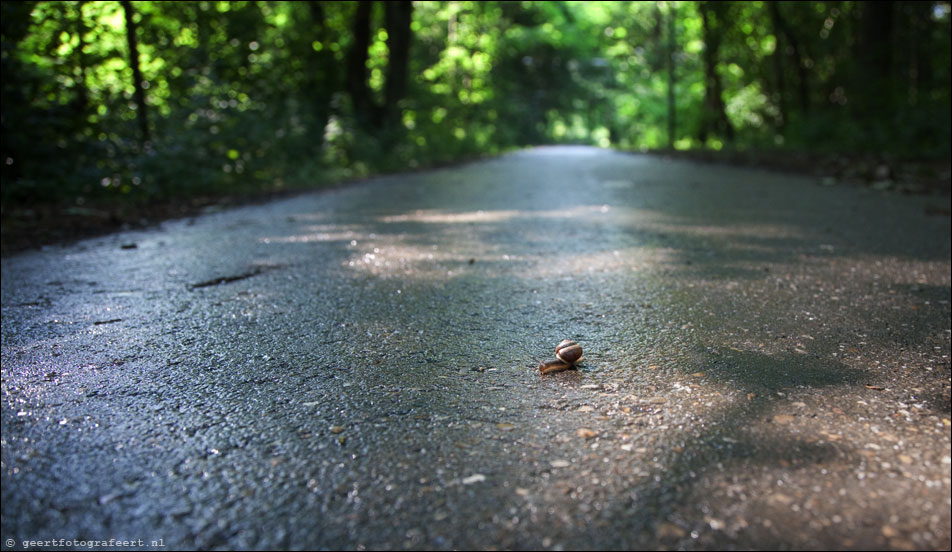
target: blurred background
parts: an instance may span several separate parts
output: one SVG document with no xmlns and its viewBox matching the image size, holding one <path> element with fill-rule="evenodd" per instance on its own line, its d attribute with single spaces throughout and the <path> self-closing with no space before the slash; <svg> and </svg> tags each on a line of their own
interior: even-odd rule
<svg viewBox="0 0 952 552">
<path fill-rule="evenodd" d="M 253 2 L 49 1 L 2 3 L 2 208 L 5 251 L 76 233 L 81 228 L 128 225 L 213 207 L 230 198 L 248 198 L 323 186 L 380 172 L 420 168 L 493 154 L 533 144 L 575 143 L 807 170 L 823 167 L 829 184 L 859 178 L 884 189 L 905 181 L 907 191 L 948 187 L 950 138 L 950 2 L 403 2 Z"/>
</svg>

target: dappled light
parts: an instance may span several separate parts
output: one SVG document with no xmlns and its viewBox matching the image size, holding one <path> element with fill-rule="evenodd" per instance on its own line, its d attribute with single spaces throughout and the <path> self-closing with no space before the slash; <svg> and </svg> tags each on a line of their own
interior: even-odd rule
<svg viewBox="0 0 952 552">
<path fill-rule="evenodd" d="M 463 166 L 373 178 L 354 186 L 217 212 L 3 260 L 3 435 L 12 443 L 4 479 L 5 504 L 19 507 L 3 520 L 6 535 L 65 528 L 154 527 L 180 548 L 284 548 L 270 528 L 293 526 L 296 542 L 315 548 L 399 548 L 412 534 L 412 548 L 557 548 L 638 549 L 837 545 L 849 540 L 870 549 L 911 543 L 938 549 L 948 541 L 948 330 L 950 289 L 948 218 L 923 215 L 934 200 L 823 186 L 784 174 L 703 165 L 573 146 L 530 149 Z M 539 367 L 566 336 L 581 345 L 586 359 L 574 368 L 543 375 Z M 865 519 L 890 522 L 888 535 Z"/>
<path fill-rule="evenodd" d="M 347 255 L 341 264 L 353 270 L 378 277 L 438 281 L 489 271 L 529 281 L 543 277 L 573 277 L 597 274 L 625 275 L 646 266 L 667 267 L 676 271 L 692 271 L 697 263 L 716 262 L 725 267 L 733 266 L 767 280 L 771 275 L 749 265 L 749 259 L 777 256 L 779 250 L 792 248 L 800 254 L 796 262 L 821 262 L 835 253 L 835 246 L 823 242 L 809 229 L 782 223 L 743 222 L 705 223 L 692 216 L 670 214 L 659 210 L 603 205 L 585 205 L 551 210 L 498 210 L 454 211 L 443 209 L 427 209 L 377 217 L 364 223 L 302 224 L 300 233 L 262 237 L 259 241 L 265 244 L 314 244 L 333 243 L 346 249 Z M 553 230 L 572 234 L 584 244 L 565 243 L 565 254 L 554 263 L 550 247 L 538 247 L 549 240 Z M 300 213 L 293 216 L 296 221 L 327 220 L 329 213 Z M 704 249 L 672 247 L 687 240 L 697 240 Z M 599 153 L 597 149 L 571 148 L 575 155 L 590 156 Z M 629 182 L 607 180 L 604 189 L 610 194 L 621 182 L 627 189 Z M 546 147 L 513 156 L 546 155 Z M 862 273 L 863 259 L 854 257 L 855 271 Z M 921 271 L 896 272 L 903 280 Z M 515 241 L 500 239 L 504 235 Z"/>
</svg>

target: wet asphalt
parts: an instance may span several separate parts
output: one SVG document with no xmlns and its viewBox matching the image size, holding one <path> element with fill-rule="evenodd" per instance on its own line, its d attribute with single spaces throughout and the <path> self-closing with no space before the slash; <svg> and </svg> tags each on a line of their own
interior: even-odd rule
<svg viewBox="0 0 952 552">
<path fill-rule="evenodd" d="M 266 549 L 948 549 L 950 545 L 950 225 L 947 197 L 915 197 L 861 188 L 823 185 L 809 178 L 576 147 L 547 147 L 453 168 L 383 177 L 341 188 L 22 254 L 2 260 L 2 549 L 109 548 L 111 539 L 132 541 L 133 548 Z M 580 368 L 542 377 L 536 368 L 564 337 L 579 341 L 586 357 Z"/>
</svg>

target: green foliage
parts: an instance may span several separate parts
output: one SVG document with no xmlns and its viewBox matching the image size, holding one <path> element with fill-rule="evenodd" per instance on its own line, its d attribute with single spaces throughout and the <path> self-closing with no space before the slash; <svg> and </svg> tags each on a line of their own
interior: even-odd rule
<svg viewBox="0 0 952 552">
<path fill-rule="evenodd" d="M 626 148 L 763 147 L 947 154 L 950 140 L 950 31 L 948 2 L 762 2 L 417 2 L 412 5 L 405 90 L 387 88 L 400 80 L 399 30 L 381 1 L 371 6 L 366 52 L 357 52 L 357 2 L 288 2 L 268 1 L 134 2 L 139 59 L 129 57 L 123 8 L 115 1 L 2 2 L 3 205 L 113 197 L 136 201 L 192 195 L 244 193 L 316 185 L 342 177 L 427 165 L 539 143 L 583 143 Z M 136 61 L 143 76 L 151 142 L 139 140 L 131 69 Z M 719 110 L 725 124 L 709 125 Z M 347 66 L 351 59 L 365 60 L 364 66 Z"/>
</svg>

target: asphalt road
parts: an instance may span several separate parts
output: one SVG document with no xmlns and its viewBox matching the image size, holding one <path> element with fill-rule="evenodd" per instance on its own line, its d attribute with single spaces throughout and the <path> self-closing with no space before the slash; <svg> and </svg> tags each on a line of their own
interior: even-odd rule
<svg viewBox="0 0 952 552">
<path fill-rule="evenodd" d="M 865 189 L 829 186 L 800 177 L 572 147 L 537 148 L 461 167 L 380 178 L 339 189 L 167 223 L 150 231 L 130 232 L 8 257 L 2 261 L 2 528 L 4 549 L 109 546 L 109 539 L 133 541 L 135 548 L 528 549 L 949 549 L 950 543 L 950 223 L 947 197 L 911 197 Z M 581 369 L 541 377 L 536 368 L 566 336 L 579 341 L 586 354 Z"/>
</svg>

